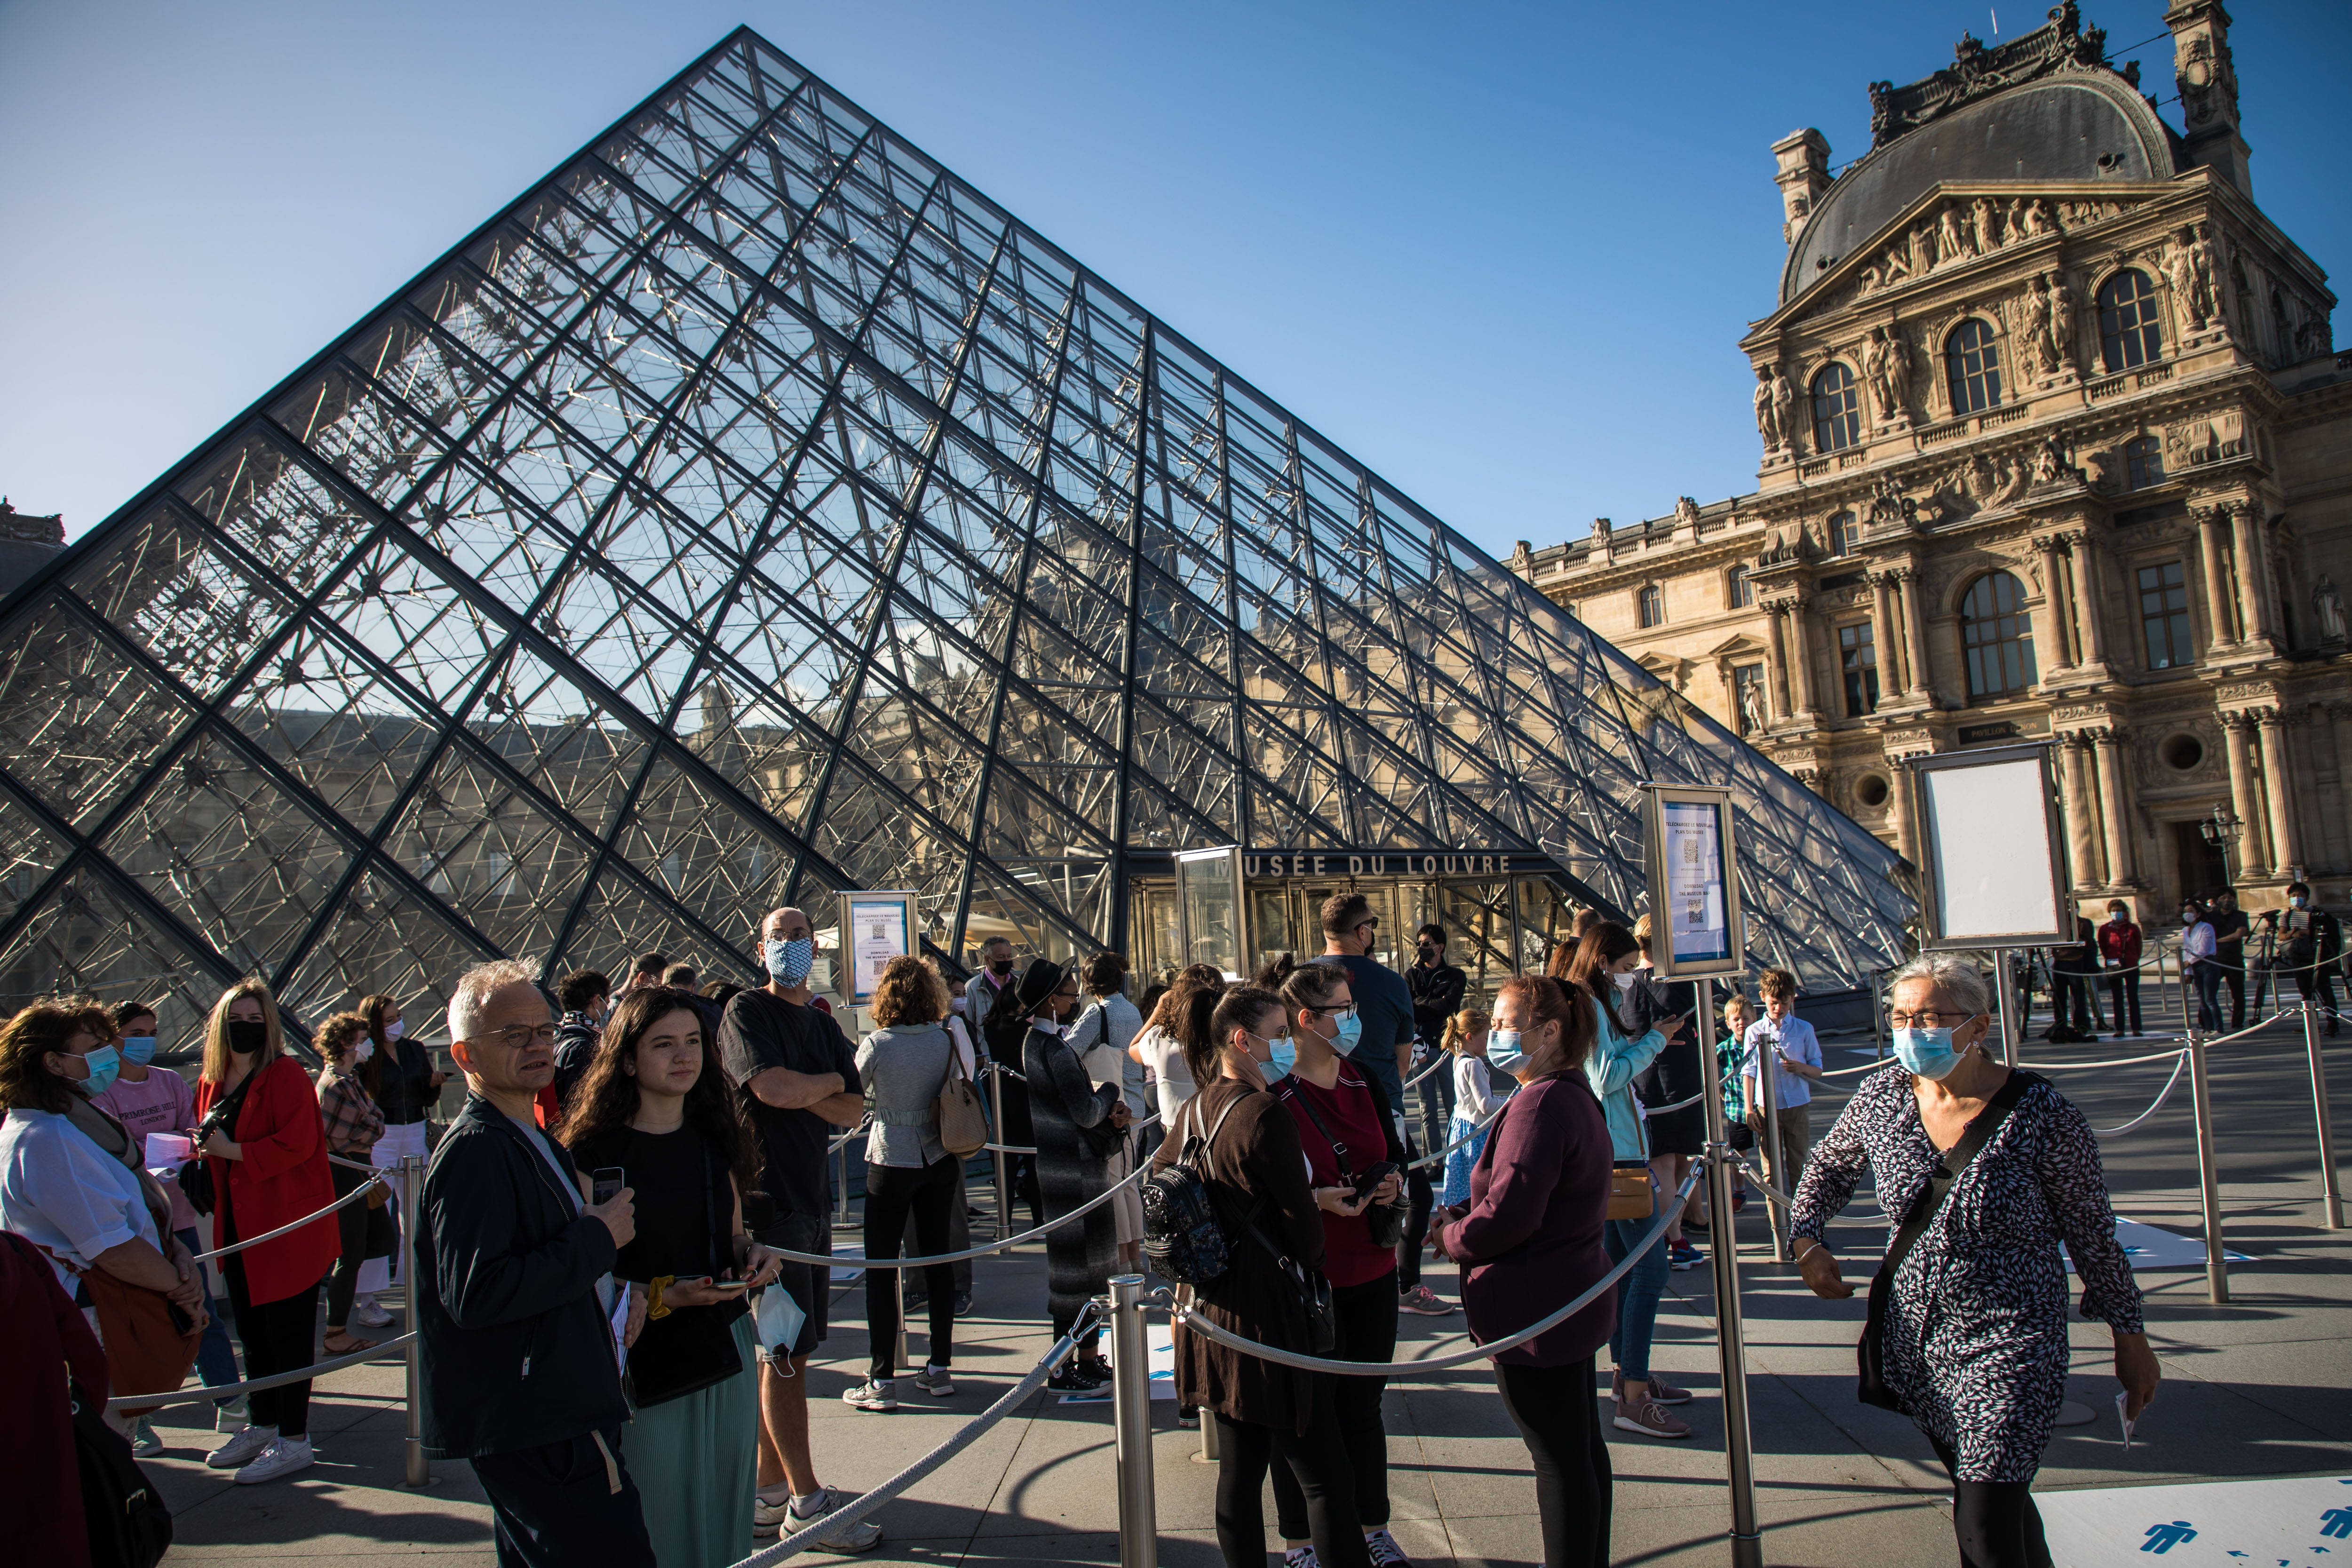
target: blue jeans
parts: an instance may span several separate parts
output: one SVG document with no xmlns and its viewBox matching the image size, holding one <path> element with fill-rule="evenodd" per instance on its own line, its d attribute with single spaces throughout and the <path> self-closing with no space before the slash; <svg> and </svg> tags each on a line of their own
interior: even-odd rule
<svg viewBox="0 0 2352 1568">
<path fill-rule="evenodd" d="M 1669 1273 L 1669 1262 L 1663 1235 L 1619 1280 L 1619 1318 L 1610 1340 L 1614 1368 L 1628 1380 L 1648 1380 L 1649 1359 L 1658 1307 Z M 1655 1222 L 1655 1215 L 1639 1219 L 1605 1222 L 1604 1246 L 1612 1265 L 1622 1261 Z"/>
<path fill-rule="evenodd" d="M 2218 1032 L 2221 1029 L 2222 1016 L 2220 1006 L 2220 991 L 2224 973 L 2217 963 L 2199 962 L 2191 972 L 2190 978 L 2196 991 L 2198 1028 L 2206 1032 Z"/>
<path fill-rule="evenodd" d="M 199 1264 L 199 1279 L 205 1283 L 205 1308 L 208 1321 L 201 1339 L 196 1360 L 200 1379 L 206 1386 L 228 1384 L 238 1382 L 238 1373 L 225 1316 L 209 1293 L 208 1280 Z M 192 1255 L 206 1250 L 194 1226 L 176 1230 L 175 1235 Z"/>
</svg>

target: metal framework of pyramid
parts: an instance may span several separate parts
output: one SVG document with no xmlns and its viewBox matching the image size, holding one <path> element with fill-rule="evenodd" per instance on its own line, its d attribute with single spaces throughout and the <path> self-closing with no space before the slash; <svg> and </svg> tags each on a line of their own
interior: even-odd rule
<svg viewBox="0 0 2352 1568">
<path fill-rule="evenodd" d="M 1834 985 L 1896 955 L 1913 906 L 1895 855 L 1366 468 L 747 29 L 735 33 L 111 517 L 0 608 L 0 988 L 11 1002 L 59 988 L 169 998 L 166 1029 L 184 1029 L 226 981 L 257 971 L 308 1018 L 375 990 L 427 1002 L 482 956 L 523 955 L 554 973 L 660 947 L 751 976 L 760 912 L 857 887 L 916 889 L 927 942 L 956 960 L 982 931 L 1059 952 L 1127 941 L 1129 881 L 1181 849 L 1227 844 L 1309 852 L 1516 850 L 1549 867 L 1561 892 L 1639 908 L 1638 780 L 1726 783 L 1737 792 L 1751 952 Z"/>
</svg>

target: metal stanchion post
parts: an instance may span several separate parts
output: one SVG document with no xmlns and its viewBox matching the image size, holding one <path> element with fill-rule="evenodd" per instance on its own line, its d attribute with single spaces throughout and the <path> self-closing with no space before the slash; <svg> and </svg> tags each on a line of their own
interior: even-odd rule
<svg viewBox="0 0 2352 1568">
<path fill-rule="evenodd" d="M 2221 1216 L 2221 1205 L 2212 1128 L 2209 1075 L 2203 1029 L 2192 1026 L 2187 1032 L 2202 1208 L 2210 1301 L 2225 1305 L 2230 1300 Z"/>
<path fill-rule="evenodd" d="M 835 1221 L 835 1225 L 845 1226 L 849 1217 L 849 1195 L 847 1191 L 849 1173 L 849 1161 L 847 1144 L 845 1139 L 835 1152 L 837 1164 Z"/>
<path fill-rule="evenodd" d="M 1157 1568 L 1157 1534 L 1150 1413 L 1150 1380 L 1145 1316 L 1140 1297 L 1145 1281 L 1140 1274 L 1125 1274 L 1112 1278 L 1113 1388 L 1119 1527 L 1120 1568 Z M 1213 1418 L 1203 1412 L 1204 1426 Z"/>
<path fill-rule="evenodd" d="M 1001 1147 L 992 1151 L 996 1218 L 994 1240 L 1003 1240 L 1013 1234 L 1011 1223 L 1011 1187 L 1009 1173 L 1009 1157 Z M 992 1142 L 1003 1144 L 1006 1139 L 1002 1083 L 1003 1067 L 992 1061 L 989 1072 Z"/>
<path fill-rule="evenodd" d="M 2001 1030 L 2002 1059 L 2006 1064 L 2014 1067 L 2020 1056 L 2019 1041 L 2022 1035 L 2021 1020 L 2018 1016 L 2018 999 L 2008 950 L 1996 948 L 1993 953 L 2000 1026 Z"/>
<path fill-rule="evenodd" d="M 2343 1202 L 2333 1148 L 2331 1102 L 2321 1044 L 2318 1010 L 2315 1001 L 2305 998 L 2301 1005 L 2309 1070 L 2311 1076 L 2316 1133 L 2322 1170 L 2324 1208 L 2327 1226 L 2333 1229 L 2345 1228 Z"/>
<path fill-rule="evenodd" d="M 1874 968 L 1871 974 L 1873 1003 L 1872 1023 L 1874 1058 L 1883 1060 L 1887 1056 L 1888 1039 L 1885 1018 L 1884 976 Z"/>
<path fill-rule="evenodd" d="M 404 1485 L 418 1489 L 432 1483 L 422 1440 L 421 1411 L 422 1354 L 420 1292 L 416 1270 L 417 1237 L 422 1225 L 421 1200 L 424 1162 L 416 1155 L 403 1156 L 399 1169 L 401 1208 L 402 1275 L 405 1295 L 405 1328 L 410 1336 L 404 1353 L 404 1400 L 406 1417 L 405 1468 Z"/>
<path fill-rule="evenodd" d="M 1732 1172 L 1720 1091 L 1706 1095 L 1707 1206 L 1710 1219 L 1709 1247 L 1715 1298 L 1731 1517 L 1730 1531 L 1734 1568 L 1763 1568 L 1756 1506 L 1735 1226 L 1732 1211 Z M 1712 1080 L 1716 1071 L 1711 981 L 1696 980 L 1696 1019 L 1703 1074 Z M 1204 1413 L 1204 1433 L 1211 1422 Z"/>
</svg>

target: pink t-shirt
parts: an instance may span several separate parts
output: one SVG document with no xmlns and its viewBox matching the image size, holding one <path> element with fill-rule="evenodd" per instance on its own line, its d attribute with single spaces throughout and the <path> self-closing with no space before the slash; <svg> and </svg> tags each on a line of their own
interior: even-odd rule
<svg viewBox="0 0 2352 1568">
<path fill-rule="evenodd" d="M 179 1074 L 167 1068 L 152 1067 L 144 1082 L 133 1083 L 121 1077 L 92 1101 L 124 1124 L 137 1145 L 142 1146 L 149 1133 L 192 1133 L 196 1124 L 194 1090 Z M 163 1184 L 171 1201 L 172 1226 L 176 1230 L 198 1227 L 199 1219 L 175 1181 L 164 1181 Z"/>
</svg>

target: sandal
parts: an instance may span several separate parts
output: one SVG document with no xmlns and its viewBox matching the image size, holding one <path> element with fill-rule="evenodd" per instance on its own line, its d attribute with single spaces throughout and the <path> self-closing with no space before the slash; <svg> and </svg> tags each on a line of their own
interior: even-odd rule
<svg viewBox="0 0 2352 1568">
<path fill-rule="evenodd" d="M 357 1337 L 344 1331 L 329 1331 L 322 1340 L 322 1347 L 328 1354 L 338 1356 L 347 1355 L 376 1348 L 378 1342 Z M 345 1342 L 339 1346 L 334 1342 L 339 1338 Z"/>
</svg>

